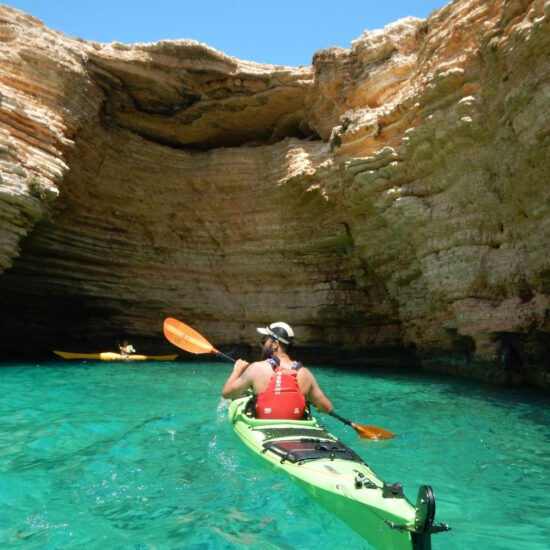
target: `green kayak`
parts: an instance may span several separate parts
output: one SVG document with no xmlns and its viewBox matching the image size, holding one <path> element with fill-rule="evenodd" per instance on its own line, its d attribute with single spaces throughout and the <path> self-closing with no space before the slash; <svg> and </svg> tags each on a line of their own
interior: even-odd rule
<svg viewBox="0 0 550 550">
<path fill-rule="evenodd" d="M 250 396 L 236 398 L 230 403 L 228 416 L 237 434 L 250 449 L 277 469 L 283 470 L 321 505 L 341 519 L 372 545 L 381 550 L 431 550 L 431 533 L 450 529 L 447 525 L 434 526 L 435 500 L 430 486 L 420 486 L 416 505 L 412 504 L 403 494 L 402 484 L 389 484 L 380 479 L 356 453 L 327 431 L 313 418 L 309 420 L 262 420 L 254 418 L 245 410 Z"/>
</svg>

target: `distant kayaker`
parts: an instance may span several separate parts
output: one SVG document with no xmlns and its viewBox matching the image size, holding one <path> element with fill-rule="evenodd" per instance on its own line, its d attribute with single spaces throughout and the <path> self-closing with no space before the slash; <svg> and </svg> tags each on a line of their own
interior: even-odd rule
<svg viewBox="0 0 550 550">
<path fill-rule="evenodd" d="M 294 332 L 288 324 L 283 322 L 275 322 L 265 328 L 255 329 L 263 336 L 261 340 L 261 360 L 250 364 L 241 358 L 235 362 L 233 371 L 227 380 L 222 390 L 222 396 L 229 399 L 236 398 L 249 389 L 253 390 L 255 402 L 254 408 L 257 418 L 302 419 L 306 411 L 306 397 L 321 412 L 330 413 L 334 407 L 322 391 L 311 371 L 290 357 L 294 344 Z"/>
<path fill-rule="evenodd" d="M 124 340 L 122 345 L 119 345 L 120 352 L 123 357 L 124 358 L 128 358 L 131 354 L 137 352 L 131 344 L 129 344 L 127 340 Z"/>
</svg>

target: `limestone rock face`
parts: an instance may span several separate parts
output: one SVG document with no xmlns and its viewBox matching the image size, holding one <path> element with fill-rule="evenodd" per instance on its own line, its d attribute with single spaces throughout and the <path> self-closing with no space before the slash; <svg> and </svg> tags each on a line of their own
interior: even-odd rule
<svg viewBox="0 0 550 550">
<path fill-rule="evenodd" d="M 405 18 L 377 31 L 367 31 L 347 48 L 331 48 L 314 53 L 312 67 L 268 66 L 237 60 L 197 42 L 184 40 L 132 45 L 91 43 L 68 38 L 22 12 L 0 5 L 0 350 L 5 354 L 43 353 L 53 349 L 93 352 L 111 348 L 125 336 L 144 354 L 170 349 L 161 332 L 164 317 L 175 316 L 205 334 L 218 348 L 257 345 L 254 327 L 282 319 L 293 325 L 303 360 L 411 364 L 493 380 L 550 386 L 550 262 L 549 258 L 550 90 L 550 1 L 456 0 L 427 19 Z"/>
</svg>

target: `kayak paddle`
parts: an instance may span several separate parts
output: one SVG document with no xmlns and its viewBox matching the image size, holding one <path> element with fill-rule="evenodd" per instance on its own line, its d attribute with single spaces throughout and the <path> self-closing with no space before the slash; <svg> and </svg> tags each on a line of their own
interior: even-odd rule
<svg viewBox="0 0 550 550">
<path fill-rule="evenodd" d="M 202 335 L 187 325 L 173 318 L 167 318 L 164 322 L 164 332 L 165 336 L 171 343 L 180 348 L 191 353 L 198 354 L 202 354 L 211 353 L 223 358 L 231 362 L 235 362 L 235 360 L 214 348 Z"/>
<path fill-rule="evenodd" d="M 360 438 L 379 440 L 388 439 L 396 436 L 396 434 L 382 428 L 374 426 L 364 426 L 356 424 L 340 416 L 332 411 L 329 414 L 334 417 L 341 421 L 345 424 L 350 426 L 355 429 Z"/>
<path fill-rule="evenodd" d="M 234 359 L 218 350 L 199 333 L 189 326 L 173 318 L 166 318 L 164 322 L 164 333 L 166 338 L 174 345 L 186 351 L 196 354 L 201 354 L 212 353 L 230 362 L 236 362 Z M 340 416 L 331 411 L 330 415 L 355 429 L 360 438 L 372 439 L 376 440 L 387 439 L 396 436 L 392 432 L 375 426 L 362 426 L 354 423 Z"/>
</svg>

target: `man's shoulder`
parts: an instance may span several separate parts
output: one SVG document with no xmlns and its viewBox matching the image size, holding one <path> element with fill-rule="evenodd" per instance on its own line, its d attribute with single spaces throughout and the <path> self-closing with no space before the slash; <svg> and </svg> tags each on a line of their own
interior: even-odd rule
<svg viewBox="0 0 550 550">
<path fill-rule="evenodd" d="M 264 360 L 260 360 L 262 361 L 257 361 L 250 364 L 247 370 L 252 378 L 257 376 L 262 378 L 262 379 L 273 373 L 273 369 L 269 363 Z"/>
<path fill-rule="evenodd" d="M 309 376 L 307 377 L 312 377 L 313 375 L 310 369 L 304 365 L 302 364 L 300 364 L 300 368 L 298 370 L 299 375 L 303 377 Z"/>
<path fill-rule="evenodd" d="M 263 370 L 267 368 L 271 369 L 271 367 L 269 363 L 265 360 L 260 360 L 262 361 L 257 361 L 250 364 L 249 369 L 259 370 Z"/>
</svg>

